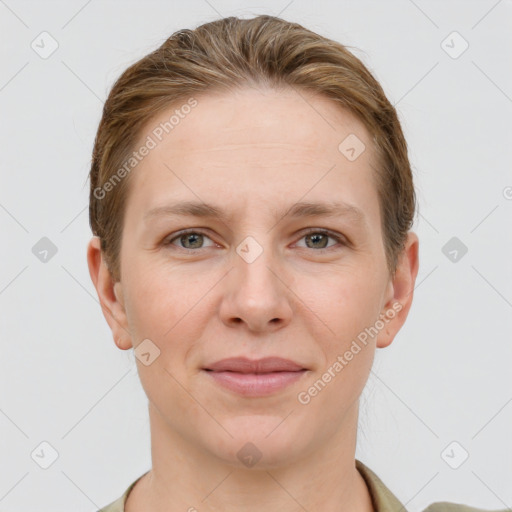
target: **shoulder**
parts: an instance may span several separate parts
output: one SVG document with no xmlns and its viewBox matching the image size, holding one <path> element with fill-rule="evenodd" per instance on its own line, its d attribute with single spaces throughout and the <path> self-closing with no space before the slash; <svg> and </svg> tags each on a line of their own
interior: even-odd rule
<svg viewBox="0 0 512 512">
<path fill-rule="evenodd" d="M 423 512 L 506 512 L 511 509 L 504 509 L 489 511 L 491 510 L 485 509 L 477 508 L 466 505 L 449 502 L 435 502 L 428 506 Z"/>
</svg>

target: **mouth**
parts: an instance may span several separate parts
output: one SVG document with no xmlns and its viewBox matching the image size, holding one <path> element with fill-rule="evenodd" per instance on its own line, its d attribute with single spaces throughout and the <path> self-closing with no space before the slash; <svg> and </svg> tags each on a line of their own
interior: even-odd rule
<svg viewBox="0 0 512 512">
<path fill-rule="evenodd" d="M 298 380 L 309 370 L 294 361 L 277 357 L 269 357 L 257 360 L 252 360 L 243 357 L 220 360 L 202 369 L 215 383 L 240 395 L 250 397 L 267 396 L 282 390 Z"/>
</svg>

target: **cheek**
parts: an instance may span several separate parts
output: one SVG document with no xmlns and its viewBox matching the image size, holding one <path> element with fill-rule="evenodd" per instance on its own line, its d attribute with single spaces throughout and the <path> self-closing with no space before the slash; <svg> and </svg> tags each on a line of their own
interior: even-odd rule
<svg viewBox="0 0 512 512">
<path fill-rule="evenodd" d="M 380 309 L 380 298 L 382 294 L 380 279 L 369 267 L 359 269 L 353 268 L 312 276 L 308 278 L 302 277 L 295 282 L 295 292 L 305 305 L 311 316 L 311 325 L 318 325 L 318 334 L 322 336 L 318 339 L 324 339 L 327 332 L 329 339 L 335 339 L 334 348 L 339 349 L 341 345 L 348 342 L 362 330 L 369 325 L 373 324 L 378 317 Z"/>
<path fill-rule="evenodd" d="M 135 267 L 129 275 L 141 277 L 130 278 L 127 288 L 128 293 L 127 310 L 128 320 L 136 337 L 141 339 L 146 338 L 154 339 L 158 344 L 167 345 L 175 338 L 194 330 L 194 326 L 199 327 L 201 318 L 206 318 L 205 308 L 208 308 L 208 292 L 218 280 L 215 276 L 195 275 L 177 268 L 164 268 L 154 264 L 149 266 L 152 270 L 138 271 Z"/>
</svg>

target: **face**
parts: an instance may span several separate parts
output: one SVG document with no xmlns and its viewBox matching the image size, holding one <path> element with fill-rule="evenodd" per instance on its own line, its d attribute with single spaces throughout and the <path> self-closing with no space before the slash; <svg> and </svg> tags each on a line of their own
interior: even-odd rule
<svg viewBox="0 0 512 512">
<path fill-rule="evenodd" d="M 239 92 L 200 96 L 195 106 L 132 171 L 121 245 L 121 279 L 104 298 L 117 321 L 107 318 L 122 349 L 133 347 L 147 359 L 137 358 L 138 372 L 153 413 L 158 415 L 167 432 L 224 461 L 241 465 L 240 448 L 262 454 L 260 465 L 273 466 L 302 458 L 329 446 L 356 428 L 358 399 L 367 380 L 376 348 L 388 345 L 405 320 L 412 298 L 411 287 L 417 271 L 414 238 L 393 281 L 387 271 L 374 171 L 375 163 L 370 135 L 361 122 L 326 98 L 288 90 L 247 89 Z M 143 142 L 161 122 L 169 121 L 175 105 L 148 124 L 140 137 Z M 342 142 L 350 134 L 357 158 Z M 289 362 L 277 361 L 257 362 L 264 358 L 280 358 Z M 230 357 L 241 361 L 221 362 Z"/>
</svg>

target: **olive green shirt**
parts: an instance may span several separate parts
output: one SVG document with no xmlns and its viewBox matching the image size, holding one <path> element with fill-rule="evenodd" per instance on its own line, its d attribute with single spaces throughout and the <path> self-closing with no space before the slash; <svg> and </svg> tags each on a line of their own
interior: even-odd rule
<svg viewBox="0 0 512 512">
<path fill-rule="evenodd" d="M 368 487 L 373 504 L 374 512 L 407 512 L 407 510 L 402 504 L 391 492 L 374 472 L 357 459 L 355 459 L 356 467 L 364 479 Z M 423 512 L 487 512 L 482 509 L 475 508 L 460 504 L 444 502 L 436 502 L 427 507 Z M 125 512 L 125 503 L 131 490 L 137 482 L 143 475 L 131 483 L 122 496 L 115 501 L 98 511 L 99 512 Z M 495 512 L 507 512 L 505 509 Z"/>
</svg>

